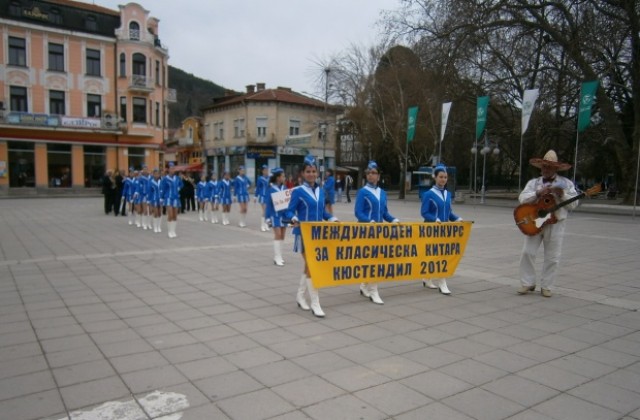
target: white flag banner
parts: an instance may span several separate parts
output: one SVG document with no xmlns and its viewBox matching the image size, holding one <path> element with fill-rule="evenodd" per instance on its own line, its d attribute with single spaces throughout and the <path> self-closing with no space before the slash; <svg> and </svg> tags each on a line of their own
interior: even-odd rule
<svg viewBox="0 0 640 420">
<path fill-rule="evenodd" d="M 533 89 L 529 90 L 525 90 L 523 97 L 522 108 L 522 119 L 521 136 L 525 133 L 528 127 L 529 121 L 533 111 L 539 93 L 539 89 Z"/>
<path fill-rule="evenodd" d="M 452 103 L 448 102 L 449 103 L 443 103 L 442 110 L 441 123 L 441 127 L 440 142 L 442 142 L 443 141 L 449 115 Z"/>
</svg>

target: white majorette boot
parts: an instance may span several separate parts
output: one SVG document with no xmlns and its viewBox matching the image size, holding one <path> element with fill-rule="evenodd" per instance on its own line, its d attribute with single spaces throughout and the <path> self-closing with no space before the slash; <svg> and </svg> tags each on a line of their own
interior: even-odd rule
<svg viewBox="0 0 640 420">
<path fill-rule="evenodd" d="M 282 251 L 281 247 L 282 241 L 278 240 L 274 240 L 273 244 L 274 248 L 274 264 L 278 266 L 284 266 L 284 262 L 282 256 Z"/>
<path fill-rule="evenodd" d="M 198 210 L 198 216 L 200 221 L 203 221 L 204 220 L 203 215 L 203 214 L 202 210 Z"/>
<path fill-rule="evenodd" d="M 241 213 L 240 215 L 240 219 L 238 225 L 238 226 L 243 228 L 247 226 L 245 221 L 246 219 L 246 213 Z"/>
<path fill-rule="evenodd" d="M 263 232 L 267 231 L 265 223 L 265 218 L 263 217 L 261 217 L 261 231 Z"/>
<path fill-rule="evenodd" d="M 307 287 L 310 298 L 310 308 L 314 316 L 321 318 L 325 318 L 325 314 L 322 309 L 319 302 L 319 294 L 317 289 L 313 286 L 311 278 L 307 276 L 306 280 L 307 282 Z"/>
<path fill-rule="evenodd" d="M 203 213 L 204 221 L 209 221 L 210 211 L 208 208 L 207 203 L 205 203 L 205 210 L 204 208 Z"/>
<path fill-rule="evenodd" d="M 379 296 L 377 283 L 374 283 L 369 285 L 370 300 L 374 303 L 380 305 L 384 304 L 384 303 L 380 296 Z"/>
<path fill-rule="evenodd" d="M 219 222 L 218 221 L 217 212 L 215 210 L 211 210 L 211 223 L 215 224 Z"/>
<path fill-rule="evenodd" d="M 432 289 L 436 289 L 439 287 L 435 285 L 431 279 L 425 279 L 427 280 L 423 280 L 423 287 L 426 287 Z"/>
<path fill-rule="evenodd" d="M 136 213 L 135 218 L 135 223 L 136 227 L 141 227 L 141 215 Z"/>
<path fill-rule="evenodd" d="M 368 286 L 368 283 L 361 283 L 360 286 L 360 294 L 365 297 L 368 298 L 370 298 L 370 294 Z"/>
<path fill-rule="evenodd" d="M 157 233 L 157 219 L 155 218 L 152 219 L 153 231 L 155 233 Z"/>
<path fill-rule="evenodd" d="M 158 219 L 158 233 L 161 233 L 162 231 L 162 221 L 163 219 L 162 214 Z"/>
<path fill-rule="evenodd" d="M 297 292 L 296 299 L 297 304 L 301 309 L 305 311 L 309 311 L 310 309 L 309 305 L 307 304 L 305 296 L 305 292 L 307 288 L 306 274 L 303 273 L 300 280 L 299 287 Z"/>
<path fill-rule="evenodd" d="M 128 214 L 128 223 L 129 225 L 133 225 L 133 218 L 134 216 L 133 211 L 129 211 Z"/>
<path fill-rule="evenodd" d="M 173 238 L 172 229 L 172 223 L 174 222 L 168 221 L 167 222 L 167 233 L 169 238 Z"/>
<path fill-rule="evenodd" d="M 221 223 L 224 225 L 228 225 L 229 223 L 228 214 L 223 212 L 222 217 L 223 222 Z"/>
<path fill-rule="evenodd" d="M 447 286 L 446 279 L 440 279 L 439 281 L 438 288 L 440 292 L 441 293 L 445 295 L 451 295 L 451 291 L 449 290 Z"/>
</svg>

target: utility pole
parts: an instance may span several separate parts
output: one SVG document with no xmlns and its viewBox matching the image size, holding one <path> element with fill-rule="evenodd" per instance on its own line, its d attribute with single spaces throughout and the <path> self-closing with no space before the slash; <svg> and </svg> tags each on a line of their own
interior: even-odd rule
<svg viewBox="0 0 640 420">
<path fill-rule="evenodd" d="M 325 178 L 325 172 L 327 168 L 326 161 L 326 147 L 328 132 L 328 107 L 329 85 L 329 75 L 331 70 L 330 67 L 325 67 L 324 71 L 325 73 L 325 93 L 324 108 L 325 120 L 322 125 L 324 129 L 322 132 L 322 141 L 323 145 L 322 154 L 321 179 L 323 182 Z"/>
</svg>

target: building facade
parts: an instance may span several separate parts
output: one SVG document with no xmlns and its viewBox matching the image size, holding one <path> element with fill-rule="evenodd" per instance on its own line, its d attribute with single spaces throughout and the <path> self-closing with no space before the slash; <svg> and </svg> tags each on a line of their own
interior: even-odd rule
<svg viewBox="0 0 640 420">
<path fill-rule="evenodd" d="M 168 103 L 175 101 L 175 91 L 168 88 L 168 49 L 160 42 L 158 20 L 138 4 L 130 3 L 113 10 L 91 4 L 67 0 L 0 0 L 0 193 L 19 187 L 42 189 L 62 187 L 79 189 L 98 186 L 105 170 L 160 166 L 162 162 L 161 148 L 167 133 Z"/>
<path fill-rule="evenodd" d="M 215 99 L 213 103 L 203 109 L 204 160 L 207 172 L 216 172 L 219 176 L 224 169 L 229 170 L 234 174 L 239 166 L 245 166 L 247 175 L 253 182 L 260 174 L 259 168 L 263 165 L 283 168 L 286 174 L 296 178 L 306 155 L 313 154 L 318 160 L 319 165 L 331 168 L 335 167 L 335 146 L 336 116 L 340 113 L 338 109 L 323 102 L 293 91 L 289 88 L 281 87 L 268 90 L 263 82 L 255 85 L 248 85 L 245 93 L 239 94 L 229 91 L 225 97 Z"/>
<path fill-rule="evenodd" d="M 168 145 L 173 154 L 167 154 L 165 151 L 165 161 L 174 161 L 176 164 L 176 170 L 187 172 L 200 172 L 203 170 L 204 162 L 203 156 L 204 152 L 204 142 L 202 136 L 203 126 L 201 117 L 191 116 L 182 121 L 180 128 L 176 129 L 173 133 L 172 139 Z"/>
</svg>

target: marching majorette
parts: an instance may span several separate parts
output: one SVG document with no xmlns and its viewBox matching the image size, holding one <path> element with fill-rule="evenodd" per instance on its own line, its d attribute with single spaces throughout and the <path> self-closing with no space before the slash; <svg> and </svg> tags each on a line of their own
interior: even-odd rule
<svg viewBox="0 0 640 420">
<path fill-rule="evenodd" d="M 325 199 L 323 190 L 317 183 L 318 170 L 315 158 L 310 155 L 305 158 L 301 171 L 302 185 L 292 191 L 291 198 L 285 215 L 294 225 L 293 234 L 295 235 L 294 252 L 300 252 L 304 263 L 304 270 L 300 280 L 296 300 L 299 307 L 304 310 L 311 310 L 315 317 L 324 317 L 325 315 L 320 305 L 318 290 L 313 286 L 308 267 L 304 255 L 305 251 L 301 235 L 300 223 L 326 220 L 335 221 L 339 220 L 325 210 Z M 310 305 L 306 303 L 305 290 L 310 295 Z"/>
<path fill-rule="evenodd" d="M 261 231 L 265 232 L 269 230 L 269 227 L 266 221 L 266 213 L 267 201 L 271 198 L 268 197 L 269 193 L 269 185 L 270 181 L 269 174 L 269 170 L 267 165 L 262 165 L 262 172 L 261 176 L 257 179 L 255 191 L 255 196 L 254 200 L 258 202 L 262 206 L 261 221 Z"/>
<path fill-rule="evenodd" d="M 142 227 L 142 198 L 143 200 L 142 189 L 141 172 L 135 171 L 134 173 L 135 175 L 133 181 L 133 203 L 135 211 L 135 227 Z"/>
<path fill-rule="evenodd" d="M 140 180 L 140 194 L 142 198 L 140 205 L 142 212 L 142 229 L 146 230 L 151 228 L 151 218 L 149 204 L 149 182 L 151 179 L 149 176 L 149 169 L 146 165 L 142 165 L 142 171 L 139 178 Z"/>
<path fill-rule="evenodd" d="M 172 161 L 169 164 L 169 173 L 163 177 L 160 186 L 160 191 L 161 203 L 167 207 L 167 222 L 168 238 L 177 238 L 176 228 L 177 226 L 177 215 L 180 208 L 180 191 L 183 185 L 181 178 L 175 174 L 175 167 Z"/>
<path fill-rule="evenodd" d="M 282 243 L 283 243 L 286 230 L 286 225 L 283 221 L 283 217 L 287 210 L 276 211 L 273 201 L 271 198 L 271 193 L 276 193 L 286 190 L 284 183 L 285 179 L 284 170 L 281 168 L 275 168 L 271 170 L 271 176 L 269 180 L 270 185 L 265 194 L 266 200 L 265 207 L 266 205 L 265 216 L 269 220 L 274 232 L 274 240 L 273 244 L 274 250 L 274 264 L 278 266 L 284 266 L 284 260 L 282 256 Z"/>
<path fill-rule="evenodd" d="M 425 222 L 434 222 L 439 223 L 457 221 L 462 221 L 462 218 L 453 213 L 451 206 L 451 194 L 447 191 L 446 186 L 448 179 L 447 168 L 443 163 L 439 163 L 433 170 L 433 176 L 435 180 L 434 186 L 423 194 L 421 201 L 421 214 Z M 423 282 L 424 287 L 435 289 L 436 287 L 443 295 L 450 295 L 451 293 L 447 286 L 446 279 L 435 280 L 439 283 L 436 286 L 431 279 L 425 279 Z"/>
<path fill-rule="evenodd" d="M 161 181 L 159 169 L 154 167 L 152 177 L 149 183 L 148 205 L 151 213 L 153 225 L 153 233 L 161 233 L 162 214 L 162 210 L 160 194 L 160 185 Z"/>
<path fill-rule="evenodd" d="M 230 174 L 226 169 L 223 173 L 223 178 L 218 184 L 218 193 L 219 201 L 222 206 L 222 225 L 230 225 L 229 216 L 232 199 L 231 192 L 231 187 L 232 183 L 230 178 Z"/>
<path fill-rule="evenodd" d="M 208 221 L 208 215 L 206 212 L 208 198 L 206 195 L 207 181 L 205 175 L 201 175 L 200 181 L 196 185 L 196 190 L 195 194 L 198 205 L 198 213 L 200 221 Z"/>
<path fill-rule="evenodd" d="M 354 212 L 358 222 L 371 223 L 390 222 L 398 224 L 399 220 L 390 214 L 387 207 L 387 199 L 386 192 L 378 186 L 380 175 L 379 167 L 375 161 L 370 161 L 365 171 L 367 183 L 363 188 L 359 189 L 356 198 Z M 377 283 L 361 283 L 360 288 L 360 294 L 368 298 L 373 302 L 380 305 L 384 303 L 379 295 Z"/>
<path fill-rule="evenodd" d="M 205 194 L 208 203 L 207 210 L 209 214 L 211 223 L 218 223 L 218 217 L 217 215 L 219 198 L 218 200 L 218 183 L 216 174 L 212 172 L 210 179 L 206 185 Z"/>
<path fill-rule="evenodd" d="M 123 187 L 122 198 L 123 202 L 122 205 L 126 207 L 127 216 L 129 225 L 133 225 L 134 211 L 133 201 L 134 187 L 134 174 L 135 172 L 133 167 L 130 167 L 128 173 L 123 182 Z M 121 212 L 125 212 L 124 207 Z"/>
<path fill-rule="evenodd" d="M 235 198 L 239 205 L 239 219 L 238 226 L 243 228 L 247 226 L 246 223 L 246 217 L 249 198 L 249 188 L 251 184 L 250 180 L 246 177 L 244 165 L 238 168 L 238 173 L 233 182 L 233 186 Z"/>
</svg>

